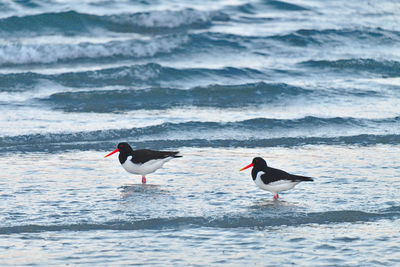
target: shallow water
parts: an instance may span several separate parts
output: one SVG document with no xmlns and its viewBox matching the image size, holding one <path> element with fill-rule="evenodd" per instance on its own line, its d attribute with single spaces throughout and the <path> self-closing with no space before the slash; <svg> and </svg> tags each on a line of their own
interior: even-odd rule
<svg viewBox="0 0 400 267">
<path fill-rule="evenodd" d="M 205 1 L 200 3 L 173 1 L 168 4 L 156 1 L 93 1 L 78 1 L 13 1 L 0 3 L 0 120 L 0 265 L 123 265 L 134 264 L 157 265 L 218 265 L 241 266 L 247 264 L 259 266 L 291 265 L 302 266 L 400 266 L 400 202 L 399 198 L 400 112 L 399 3 L 388 0 L 367 4 L 363 1 L 338 1 L 331 3 L 316 1 Z M 148 184 L 142 185 L 139 177 L 125 172 L 115 156 L 103 159 L 121 141 L 126 141 L 136 148 L 179 150 L 184 157 L 168 162 L 163 168 L 148 176 Z M 270 166 L 316 179 L 313 183 L 301 183 L 274 202 L 270 193 L 259 190 L 252 181 L 249 171 L 238 172 L 256 156 L 262 156 Z"/>
<path fill-rule="evenodd" d="M 399 172 L 396 155 L 400 152 L 400 146 L 379 145 L 371 147 L 314 145 L 297 148 L 182 148 L 183 157 L 170 162 L 161 170 L 148 176 L 148 185 L 140 185 L 140 177 L 133 177 L 116 166 L 117 159 L 104 160 L 102 151 L 55 153 L 32 153 L 19 155 L 20 162 L 5 154 L 1 160 L 6 175 L 0 187 L 2 194 L 1 208 L 3 212 L 1 217 L 2 253 L 12 251 L 13 257 L 3 257 L 2 264 L 42 264 L 51 265 L 66 264 L 172 264 L 196 264 L 200 265 L 219 264 L 240 265 L 250 263 L 257 265 L 293 264 L 306 266 L 310 264 L 321 265 L 399 264 L 399 258 L 395 256 L 400 251 L 398 230 L 400 214 L 400 204 L 397 197 L 400 182 L 393 174 Z M 247 164 L 253 155 L 268 155 L 270 166 L 285 166 L 286 170 L 315 177 L 315 183 L 303 183 L 287 193 L 281 193 L 280 201 L 273 201 L 271 194 L 257 189 L 247 172 L 239 173 L 238 168 Z"/>
</svg>

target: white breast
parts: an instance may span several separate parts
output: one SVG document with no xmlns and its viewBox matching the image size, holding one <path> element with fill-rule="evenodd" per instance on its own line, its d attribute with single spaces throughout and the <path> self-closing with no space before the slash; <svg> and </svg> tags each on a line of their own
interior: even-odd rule
<svg viewBox="0 0 400 267">
<path fill-rule="evenodd" d="M 172 157 L 168 157 L 163 159 L 157 159 L 148 161 L 142 164 L 138 163 L 138 164 L 131 162 L 132 156 L 129 156 L 126 161 L 122 164 L 123 168 L 128 172 L 135 174 L 145 175 L 153 172 L 160 168 L 166 162 L 172 159 Z"/>
<path fill-rule="evenodd" d="M 261 178 L 261 175 L 265 174 L 264 172 L 260 171 L 257 174 L 256 178 L 254 181 L 258 187 L 262 189 L 270 192 L 274 194 L 274 195 L 280 193 L 278 192 L 289 190 L 299 183 L 300 182 L 296 182 L 288 180 L 281 180 L 267 184 L 264 184 L 264 183 Z"/>
</svg>

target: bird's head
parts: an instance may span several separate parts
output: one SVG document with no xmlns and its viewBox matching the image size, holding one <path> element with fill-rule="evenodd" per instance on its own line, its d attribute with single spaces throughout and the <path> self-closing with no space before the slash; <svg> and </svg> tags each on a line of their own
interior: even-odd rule
<svg viewBox="0 0 400 267">
<path fill-rule="evenodd" d="M 259 157 L 255 157 L 254 159 L 253 157 L 252 163 L 246 166 L 239 170 L 241 171 L 254 166 L 254 168 L 258 169 L 262 169 L 266 167 L 267 167 L 267 163 L 266 162 L 263 158 Z"/>
<path fill-rule="evenodd" d="M 110 153 L 105 156 L 106 157 L 107 157 L 117 152 L 119 152 L 123 154 L 130 154 L 130 153 L 132 150 L 131 146 L 127 143 L 126 142 L 122 142 L 118 144 L 117 149 L 116 149 Z"/>
</svg>

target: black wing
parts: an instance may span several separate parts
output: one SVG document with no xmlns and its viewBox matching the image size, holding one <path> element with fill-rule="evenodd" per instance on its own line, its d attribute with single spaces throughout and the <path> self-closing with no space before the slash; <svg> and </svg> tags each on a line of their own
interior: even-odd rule
<svg viewBox="0 0 400 267">
<path fill-rule="evenodd" d="M 180 155 L 176 155 L 180 152 L 166 151 L 157 151 L 145 149 L 140 149 L 142 150 L 136 150 L 132 152 L 132 162 L 135 163 L 144 163 L 151 160 L 159 159 L 163 159 L 169 157 L 175 157 L 173 158 L 181 157 Z"/>
<path fill-rule="evenodd" d="M 281 180 L 289 180 L 294 182 L 297 181 L 313 181 L 313 179 L 312 178 L 303 176 L 295 175 L 290 174 L 282 170 L 273 168 L 267 167 L 267 169 L 263 171 L 265 172 L 261 177 L 262 181 L 266 184 L 267 184 Z"/>
</svg>

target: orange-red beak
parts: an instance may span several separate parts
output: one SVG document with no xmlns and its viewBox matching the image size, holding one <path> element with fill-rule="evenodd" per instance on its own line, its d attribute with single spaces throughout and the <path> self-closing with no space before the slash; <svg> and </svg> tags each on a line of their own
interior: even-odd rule
<svg viewBox="0 0 400 267">
<path fill-rule="evenodd" d="M 252 163 L 248 165 L 247 166 L 242 168 L 243 169 L 238 170 L 240 171 L 244 170 L 253 166 L 253 163 Z"/>
<path fill-rule="evenodd" d="M 117 152 L 119 152 L 119 149 L 118 148 L 116 149 L 110 153 L 103 157 L 105 158 Z"/>
</svg>

